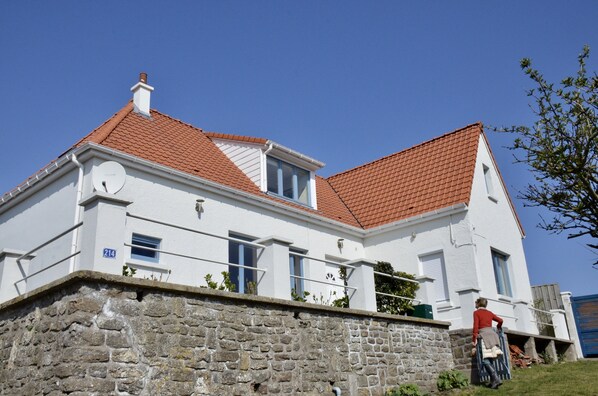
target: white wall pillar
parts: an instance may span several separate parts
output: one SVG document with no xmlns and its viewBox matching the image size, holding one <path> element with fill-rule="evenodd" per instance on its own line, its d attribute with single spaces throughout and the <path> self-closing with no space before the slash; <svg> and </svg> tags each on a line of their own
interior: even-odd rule
<svg viewBox="0 0 598 396">
<path fill-rule="evenodd" d="M 575 347 L 575 351 L 578 358 L 582 358 L 583 354 L 580 341 L 574 316 L 573 311 L 571 299 L 572 295 L 571 292 L 561 292 L 561 297 L 563 302 L 565 313 L 568 330 L 570 338 L 574 343 Z"/>
<path fill-rule="evenodd" d="M 538 327 L 535 316 L 532 313 L 529 302 L 522 300 L 513 301 L 513 307 L 514 315 L 516 318 L 516 330 L 532 334 L 539 334 Z"/>
<path fill-rule="evenodd" d="M 270 236 L 253 242 L 266 246 L 258 256 L 257 267 L 267 270 L 264 272 L 257 272 L 257 285 L 258 295 L 289 300 L 291 299 L 291 289 L 289 261 L 289 246 L 294 242 L 283 238 L 274 236 Z"/>
<path fill-rule="evenodd" d="M 433 316 L 434 319 L 438 319 L 438 314 L 437 310 L 436 297 L 435 287 L 434 283 L 435 279 L 424 275 L 422 275 L 415 278 L 419 283 L 419 288 L 416 293 L 416 299 L 421 301 L 422 304 L 427 304 L 432 306 Z"/>
<path fill-rule="evenodd" d="M 374 266 L 378 263 L 374 261 L 363 259 L 359 259 L 343 263 L 344 264 L 356 267 L 353 269 L 347 268 L 347 285 L 356 289 L 349 289 L 349 308 L 366 310 L 376 312 L 377 310 L 376 301 L 374 273 Z"/>
<path fill-rule="evenodd" d="M 550 311 L 552 315 L 552 321 L 554 328 L 555 336 L 556 338 L 569 340 L 570 338 L 567 326 L 565 315 L 565 310 L 557 309 L 551 309 Z"/>
<path fill-rule="evenodd" d="M 466 288 L 455 291 L 459 294 L 459 298 L 461 310 L 462 328 L 473 328 L 473 313 L 476 309 L 475 305 L 475 301 L 480 297 L 480 289 L 474 288 Z"/>
<path fill-rule="evenodd" d="M 17 259 L 27 252 L 9 249 L 2 249 L 0 252 L 0 303 L 16 297 L 27 292 L 27 281 L 22 279 L 29 275 L 29 266 L 30 262 L 36 255 L 29 255 L 20 260 L 20 265 L 17 261 Z"/>
<path fill-rule="evenodd" d="M 80 241 L 81 253 L 75 270 L 90 270 L 114 274 L 121 274 L 124 263 L 126 228 L 126 207 L 132 202 L 118 198 L 114 195 L 96 191 L 90 196 L 82 200 L 80 205 L 84 207 L 83 222 L 80 234 Z"/>
</svg>

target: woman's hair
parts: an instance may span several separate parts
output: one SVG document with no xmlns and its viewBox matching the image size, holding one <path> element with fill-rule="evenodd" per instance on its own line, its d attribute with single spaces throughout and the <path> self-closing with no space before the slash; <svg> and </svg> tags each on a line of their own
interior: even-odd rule
<svg viewBox="0 0 598 396">
<path fill-rule="evenodd" d="M 486 308 L 487 306 L 487 299 L 483 298 L 478 298 L 476 301 L 476 306 Z"/>
</svg>

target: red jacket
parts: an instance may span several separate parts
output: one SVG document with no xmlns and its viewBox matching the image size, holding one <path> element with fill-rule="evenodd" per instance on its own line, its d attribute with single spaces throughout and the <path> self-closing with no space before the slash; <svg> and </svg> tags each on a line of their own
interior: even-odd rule
<svg viewBox="0 0 598 396">
<path fill-rule="evenodd" d="M 473 336 L 473 341 L 477 340 L 478 334 L 480 329 L 488 327 L 492 327 L 492 321 L 496 321 L 498 323 L 496 328 L 501 329 L 503 320 L 492 312 L 484 308 L 478 308 L 473 314 L 474 319 Z"/>
</svg>

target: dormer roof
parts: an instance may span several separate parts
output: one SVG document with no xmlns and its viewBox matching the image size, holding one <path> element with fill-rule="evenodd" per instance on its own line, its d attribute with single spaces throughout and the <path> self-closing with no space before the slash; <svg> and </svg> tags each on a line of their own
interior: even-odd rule
<svg viewBox="0 0 598 396">
<path fill-rule="evenodd" d="M 303 168 L 311 171 L 315 171 L 325 166 L 325 163 L 322 162 L 284 146 L 271 140 L 262 138 L 242 136 L 238 135 L 213 132 L 205 132 L 205 135 L 215 140 L 226 140 L 226 141 L 260 145 L 265 152 L 267 151 L 269 154 L 276 157 L 293 163 Z"/>
</svg>

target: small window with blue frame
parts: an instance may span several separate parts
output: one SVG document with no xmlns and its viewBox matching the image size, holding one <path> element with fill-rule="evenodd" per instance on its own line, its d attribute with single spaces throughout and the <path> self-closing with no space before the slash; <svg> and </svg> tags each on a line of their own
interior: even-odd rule
<svg viewBox="0 0 598 396">
<path fill-rule="evenodd" d="M 153 262 L 159 262 L 159 252 L 155 250 L 160 248 L 161 239 L 152 237 L 133 233 L 132 237 L 131 258 L 141 260 Z"/>
</svg>

